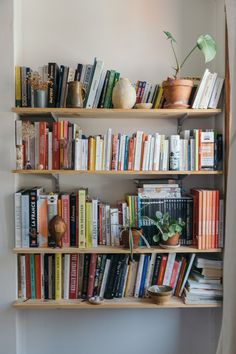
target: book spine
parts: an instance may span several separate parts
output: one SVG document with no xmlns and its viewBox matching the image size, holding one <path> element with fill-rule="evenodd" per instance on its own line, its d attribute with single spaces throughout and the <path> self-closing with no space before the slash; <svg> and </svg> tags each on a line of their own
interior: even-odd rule
<svg viewBox="0 0 236 354">
<path fill-rule="evenodd" d="M 70 257 L 70 274 L 69 293 L 69 299 L 77 299 L 78 285 L 78 255 L 76 254 L 71 254 Z"/>
<path fill-rule="evenodd" d="M 161 261 L 158 277 L 157 281 L 157 285 L 162 285 L 163 283 L 164 276 L 167 262 L 167 256 L 163 255 Z"/>
<path fill-rule="evenodd" d="M 69 293 L 70 275 L 70 254 L 65 254 L 63 260 L 63 299 L 69 300 Z"/>
<path fill-rule="evenodd" d="M 40 254 L 36 254 L 34 255 L 35 273 L 35 298 L 37 299 L 41 299 L 41 259 Z"/>
<path fill-rule="evenodd" d="M 51 219 L 58 214 L 58 210 L 57 206 L 58 202 L 58 195 L 53 193 L 50 193 L 47 197 L 48 215 L 48 221 L 49 223 Z M 55 246 L 55 242 L 50 234 L 48 234 L 48 247 Z"/>
<path fill-rule="evenodd" d="M 141 254 L 140 256 L 138 268 L 136 282 L 135 284 L 134 297 L 138 298 L 139 296 L 140 287 L 141 283 L 141 280 L 143 268 L 145 255 Z"/>
<path fill-rule="evenodd" d="M 87 294 L 87 298 L 89 298 L 93 296 L 94 283 L 95 273 L 96 268 L 97 254 L 91 254 L 90 260 L 89 271 L 88 283 Z"/>
<path fill-rule="evenodd" d="M 58 84 L 58 67 L 56 63 L 49 63 L 48 66 L 48 78 L 49 82 L 48 87 L 48 107 L 56 107 L 57 92 L 58 88 L 57 86 Z"/>
<path fill-rule="evenodd" d="M 36 299 L 35 286 L 35 269 L 34 258 L 34 254 L 30 254 L 30 278 L 31 294 L 31 299 Z"/>
<path fill-rule="evenodd" d="M 87 298 L 88 280 L 89 278 L 89 274 L 90 258 L 90 254 L 85 254 L 84 261 L 84 266 L 83 279 L 82 294 L 82 298 L 85 299 Z"/>
<path fill-rule="evenodd" d="M 86 246 L 85 224 L 85 209 L 86 191 L 84 190 L 79 190 L 78 195 L 78 202 L 79 220 L 78 230 L 79 232 L 79 248 L 85 248 Z"/>
<path fill-rule="evenodd" d="M 113 85 L 115 77 L 115 71 L 113 70 L 110 71 L 109 79 L 106 92 L 104 103 L 104 108 L 110 108 L 110 105 L 112 93 Z"/>
<path fill-rule="evenodd" d="M 93 199 L 92 202 L 92 247 L 97 247 L 98 243 L 98 201 Z"/>
<path fill-rule="evenodd" d="M 62 255 L 60 254 L 55 254 L 55 300 L 61 300 L 62 296 Z"/>
<path fill-rule="evenodd" d="M 16 66 L 15 69 L 15 106 L 17 107 L 21 107 L 22 105 L 21 87 L 21 70 L 20 66 Z"/>
<path fill-rule="evenodd" d="M 38 228 L 37 223 L 38 219 L 37 214 L 37 191 L 36 189 L 32 189 L 29 193 L 29 246 L 32 247 L 38 247 L 38 235 L 37 237 L 38 232 Z"/>
<path fill-rule="evenodd" d="M 106 258 L 106 262 L 104 271 L 102 280 L 101 287 L 100 291 L 99 296 L 103 298 L 104 296 L 105 291 L 107 283 L 108 277 L 109 272 L 111 263 L 111 259 L 108 258 L 107 260 Z"/>
<path fill-rule="evenodd" d="M 58 170 L 60 167 L 60 155 L 59 138 L 59 126 L 58 122 L 53 122 L 52 140 L 52 166 L 53 170 Z"/>
<path fill-rule="evenodd" d="M 25 300 L 27 298 L 26 285 L 26 257 L 27 256 L 23 255 L 18 256 L 20 257 L 20 279 L 21 295 L 20 297 Z M 19 289 L 18 290 L 19 292 Z"/>
<path fill-rule="evenodd" d="M 65 194 L 61 196 L 62 206 L 62 217 L 64 221 L 66 224 L 66 231 L 62 239 L 62 243 L 63 247 L 70 247 L 70 216 L 69 195 L 67 194 Z"/>
<path fill-rule="evenodd" d="M 71 194 L 70 195 L 70 247 L 76 247 L 78 246 L 77 241 L 76 226 L 77 220 L 76 222 L 77 213 L 76 196 L 76 195 L 77 194 L 73 193 Z"/>
<path fill-rule="evenodd" d="M 170 253 L 168 256 L 168 258 L 164 275 L 163 281 L 163 285 L 169 285 L 170 283 L 172 273 L 176 256 L 176 253 Z"/>
</svg>

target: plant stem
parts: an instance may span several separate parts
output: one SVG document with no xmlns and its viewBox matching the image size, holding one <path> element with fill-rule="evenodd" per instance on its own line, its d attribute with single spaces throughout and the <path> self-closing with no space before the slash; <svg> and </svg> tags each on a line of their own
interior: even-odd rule
<svg viewBox="0 0 236 354">
<path fill-rule="evenodd" d="M 193 52 L 197 47 L 197 45 L 195 45 L 191 51 L 190 51 L 181 64 L 179 68 L 179 71 L 181 69 L 187 60 Z"/>
<path fill-rule="evenodd" d="M 179 72 L 180 68 L 176 53 L 174 47 L 172 39 L 171 41 L 171 45 L 174 55 L 176 63 L 176 68 L 175 70 L 176 72 L 174 76 L 176 79 Z"/>
</svg>

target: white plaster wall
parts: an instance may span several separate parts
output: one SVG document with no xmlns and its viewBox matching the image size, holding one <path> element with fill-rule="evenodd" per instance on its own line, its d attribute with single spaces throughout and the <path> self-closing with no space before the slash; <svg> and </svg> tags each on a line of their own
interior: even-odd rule
<svg viewBox="0 0 236 354">
<path fill-rule="evenodd" d="M 0 354 L 48 354 L 81 353 L 116 354 L 120 353 L 141 354 L 186 354 L 215 353 L 221 311 L 208 309 L 160 310 L 128 310 L 70 311 L 66 310 L 48 311 L 24 311 L 17 313 L 9 308 L 16 295 L 15 258 L 9 251 L 13 244 L 12 203 L 11 193 L 15 190 L 15 184 L 32 186 L 40 183 L 47 186 L 48 190 L 53 187 L 47 179 L 22 177 L 15 181 L 9 171 L 14 165 L 13 138 L 13 116 L 8 112 L 14 101 L 14 63 L 35 68 L 50 61 L 76 66 L 77 62 L 88 63 L 96 56 L 104 60 L 106 68 L 114 68 L 133 81 L 139 79 L 160 82 L 171 74 L 170 66 L 174 64 L 169 45 L 161 31 L 168 30 L 174 34 L 179 43 L 178 51 L 181 56 L 192 47 L 195 40 L 201 33 L 211 33 L 219 38 L 219 57 L 224 58 L 222 33 L 219 29 L 217 21 L 222 21 L 222 6 L 216 6 L 216 0 L 80 0 L 15 0 L 15 14 L 13 18 L 13 0 L 0 0 L 0 47 L 1 51 L 0 112 L 1 175 L 0 175 L 2 235 L 0 239 L 1 286 L 0 299 Z M 120 199 L 124 192 L 134 189 L 132 181 L 116 177 L 97 177 L 91 176 L 84 178 L 64 176 L 61 181 L 63 189 L 86 184 L 94 194 L 103 195 L 110 201 Z M 147 131 L 156 129 L 162 132 L 174 132 L 176 128 L 176 121 L 126 120 L 110 122 L 106 120 L 84 120 L 79 121 L 86 133 L 103 132 L 111 125 L 115 130 L 134 131 L 138 127 Z M 204 70 L 204 63 L 201 54 L 196 52 L 187 64 L 183 75 L 201 75 Z M 187 122 L 186 126 L 203 127 L 212 123 L 203 121 Z M 212 69 L 222 70 L 222 59 L 211 64 Z M 13 19 L 15 25 L 15 41 L 13 46 Z M 198 183 L 204 185 L 205 179 L 198 179 Z M 213 182 L 208 180 L 209 186 Z"/>
</svg>

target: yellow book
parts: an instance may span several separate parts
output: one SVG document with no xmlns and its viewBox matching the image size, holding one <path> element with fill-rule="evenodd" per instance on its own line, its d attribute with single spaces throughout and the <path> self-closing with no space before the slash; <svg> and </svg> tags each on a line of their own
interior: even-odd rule
<svg viewBox="0 0 236 354">
<path fill-rule="evenodd" d="M 100 139 L 100 154 L 101 158 L 100 165 L 100 170 L 103 170 L 104 154 L 104 140 L 102 139 Z"/>
<path fill-rule="evenodd" d="M 89 169 L 90 171 L 94 171 L 95 169 L 95 154 L 96 150 L 95 148 L 96 142 L 94 137 L 90 137 L 89 140 Z"/>
<path fill-rule="evenodd" d="M 132 211 L 132 197 L 128 195 L 127 197 L 127 201 L 129 210 L 129 217 L 130 225 L 133 225 L 133 219 L 132 214 L 133 216 Z"/>
<path fill-rule="evenodd" d="M 62 284 L 62 265 L 61 267 L 62 259 L 62 255 L 60 254 L 55 254 L 55 299 L 57 300 L 61 300 L 62 287 L 61 282 Z"/>
<path fill-rule="evenodd" d="M 132 269 L 132 264 L 134 263 L 130 262 L 130 264 L 128 266 L 128 272 L 127 279 L 125 287 L 125 291 L 124 296 L 127 297 L 128 295 L 129 286 L 131 277 Z"/>
<path fill-rule="evenodd" d="M 21 107 L 22 100 L 21 95 L 21 71 L 20 66 L 16 66 L 15 69 L 15 106 L 17 107 Z"/>
<path fill-rule="evenodd" d="M 62 206 L 61 199 L 58 199 L 57 204 L 57 215 L 61 217 L 62 215 Z"/>
<path fill-rule="evenodd" d="M 156 100 L 154 104 L 154 108 L 153 106 L 154 109 L 158 109 L 160 104 L 163 93 L 163 88 L 160 86 L 157 96 Z"/>
<path fill-rule="evenodd" d="M 86 247 L 89 248 L 91 247 L 92 233 L 92 202 L 86 202 L 86 228 L 85 232 L 86 236 Z"/>
<path fill-rule="evenodd" d="M 85 248 L 86 246 L 86 230 L 85 232 L 86 227 L 85 223 L 86 203 L 86 192 L 84 189 L 80 189 L 78 192 L 78 204 L 79 216 L 78 233 L 79 231 L 78 238 L 79 242 L 78 243 L 78 247 L 81 248 Z"/>
</svg>

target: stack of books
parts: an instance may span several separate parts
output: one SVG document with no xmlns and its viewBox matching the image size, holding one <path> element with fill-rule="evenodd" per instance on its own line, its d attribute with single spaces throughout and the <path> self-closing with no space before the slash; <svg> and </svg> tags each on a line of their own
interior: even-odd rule
<svg viewBox="0 0 236 354">
<path fill-rule="evenodd" d="M 169 285 L 173 287 L 174 295 L 181 297 L 190 271 L 191 270 L 195 254 L 189 255 L 177 255 L 173 253 L 167 255 L 148 254 L 134 255 L 134 262 L 129 262 L 129 254 L 116 254 L 112 255 L 100 254 L 23 254 L 18 257 L 18 266 L 19 282 L 18 297 L 22 299 L 86 299 L 98 295 L 107 299 L 130 297 L 141 298 L 148 297 L 147 290 L 151 285 Z"/>
<path fill-rule="evenodd" d="M 217 304 L 222 302 L 223 296 L 222 275 L 223 277 L 223 262 L 219 258 L 207 256 L 197 256 L 195 260 L 193 269 L 191 272 L 184 291 L 184 302 L 187 304 Z"/>
<path fill-rule="evenodd" d="M 16 123 L 16 147 L 22 147 L 22 161 L 21 166 L 24 170 L 28 168 L 46 170 L 70 169 L 88 171 L 107 171 L 111 170 L 120 171 L 161 171 L 165 170 L 180 171 L 219 170 L 222 168 L 222 154 L 223 148 L 222 135 L 213 130 L 206 130 L 196 129 L 183 131 L 180 135 L 172 135 L 168 136 L 156 132 L 152 134 L 146 134 L 142 131 L 137 131 L 131 135 L 119 133 L 114 133 L 110 127 L 104 135 L 88 136 L 84 135 L 82 129 L 77 125 L 66 120 L 58 122 L 49 123 L 45 121 L 35 122 L 23 122 L 19 120 Z M 30 131 L 30 135 L 25 134 Z"/>
</svg>

